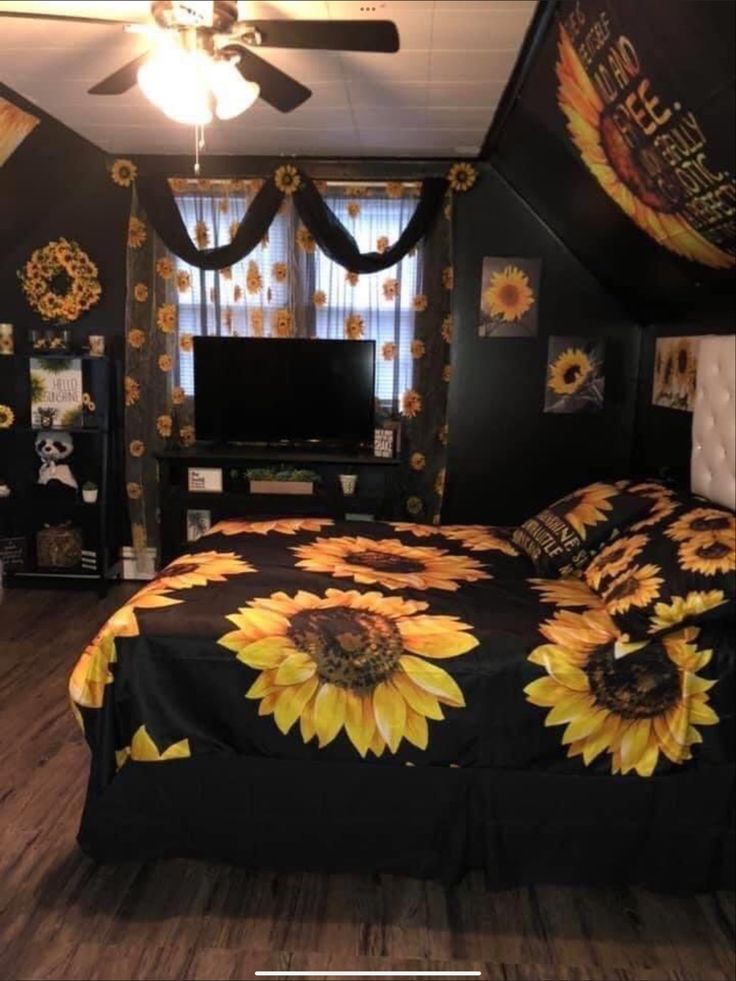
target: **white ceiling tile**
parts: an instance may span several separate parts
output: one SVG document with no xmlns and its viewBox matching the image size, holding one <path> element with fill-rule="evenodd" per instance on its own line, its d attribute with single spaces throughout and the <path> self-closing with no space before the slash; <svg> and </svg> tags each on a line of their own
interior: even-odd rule
<svg viewBox="0 0 736 981">
<path fill-rule="evenodd" d="M 397 23 L 403 46 L 397 55 L 262 48 L 261 56 L 314 90 L 312 98 L 292 114 L 281 114 L 261 100 L 240 119 L 211 126 L 208 132 L 209 152 L 228 154 L 455 156 L 458 146 L 479 148 L 509 75 L 535 3 L 524 0 L 489 0 L 483 4 L 462 0 L 288 0 L 245 2 L 238 4 L 241 18 L 262 19 L 273 17 L 372 19 L 392 19 Z M 192 153 L 192 131 L 169 121 L 148 103 L 136 86 L 120 97 L 89 97 L 87 89 L 146 49 L 146 37 L 125 33 L 118 27 L 12 19 L 0 21 L 0 68 L 5 83 L 110 153 Z M 119 3 L 106 0 L 86 5 L 90 15 L 127 9 L 127 18 L 140 17 L 148 1 Z M 80 5 L 55 0 L 55 11 Z M 18 5 L 0 0 L 0 8 Z"/>
</svg>

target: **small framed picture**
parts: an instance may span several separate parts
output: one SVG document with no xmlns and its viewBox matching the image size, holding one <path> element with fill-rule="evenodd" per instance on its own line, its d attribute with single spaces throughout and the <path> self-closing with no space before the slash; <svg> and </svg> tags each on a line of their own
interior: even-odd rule
<svg viewBox="0 0 736 981">
<path fill-rule="evenodd" d="M 537 335 L 541 266 L 541 259 L 514 257 L 485 257 L 483 261 L 478 333 L 481 338 L 532 338 Z"/>
<path fill-rule="evenodd" d="M 211 526 L 211 514 L 210 510 L 204 509 L 188 509 L 186 519 L 186 538 L 187 542 L 195 542 L 210 530 Z"/>
<path fill-rule="evenodd" d="M 223 490 L 223 476 L 221 468 L 198 468 L 188 467 L 188 489 L 190 492 L 221 493 Z"/>
<path fill-rule="evenodd" d="M 384 458 L 392 458 L 394 454 L 394 430 L 381 428 L 374 430 L 374 456 Z"/>
</svg>

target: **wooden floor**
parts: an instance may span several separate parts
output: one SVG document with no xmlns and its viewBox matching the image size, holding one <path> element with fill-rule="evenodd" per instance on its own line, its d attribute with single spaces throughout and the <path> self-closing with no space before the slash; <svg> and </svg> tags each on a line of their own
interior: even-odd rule
<svg viewBox="0 0 736 981">
<path fill-rule="evenodd" d="M 121 585 L 103 602 L 91 594 L 8 590 L 0 607 L 0 978 L 201 979 L 252 978 L 255 970 L 480 970 L 485 979 L 723 979 L 734 978 L 734 895 L 664 896 L 636 889 L 540 888 L 488 893 L 479 875 L 469 876 L 457 889 L 392 876 L 275 875 L 188 861 L 96 867 L 77 850 L 75 836 L 86 778 L 87 752 L 66 704 L 66 677 L 76 656 L 101 621 L 132 589 Z"/>
</svg>

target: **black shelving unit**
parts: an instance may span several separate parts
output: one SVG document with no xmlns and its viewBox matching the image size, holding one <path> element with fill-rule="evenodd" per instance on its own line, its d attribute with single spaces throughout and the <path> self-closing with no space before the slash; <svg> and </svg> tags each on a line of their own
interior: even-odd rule
<svg viewBox="0 0 736 981">
<path fill-rule="evenodd" d="M 113 561 L 110 534 L 111 407 L 114 376 L 109 358 L 78 354 L 53 354 L 35 352 L 0 356 L 0 403 L 9 406 L 15 415 L 13 425 L 0 430 L 0 476 L 11 489 L 10 497 L 0 498 L 0 539 L 23 540 L 23 565 L 11 565 L 4 568 L 7 586 L 41 586 L 45 588 L 94 588 L 103 596 L 108 587 Z M 45 486 L 38 483 L 40 461 L 35 451 L 36 435 L 43 427 L 31 425 L 30 358 L 49 360 L 79 359 L 82 364 L 83 391 L 89 394 L 95 410 L 83 409 L 83 426 L 51 427 L 72 435 L 75 443 L 70 465 L 79 486 L 78 491 L 53 481 Z M 61 569 L 45 567 L 39 564 L 36 551 L 36 533 L 44 527 L 64 524 L 79 529 L 86 557 L 78 566 Z M 89 480 L 99 487 L 95 503 L 83 502 L 81 487 Z"/>
</svg>

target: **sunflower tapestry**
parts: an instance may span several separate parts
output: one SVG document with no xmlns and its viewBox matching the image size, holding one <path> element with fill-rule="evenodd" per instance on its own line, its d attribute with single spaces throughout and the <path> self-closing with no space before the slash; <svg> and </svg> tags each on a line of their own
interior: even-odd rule
<svg viewBox="0 0 736 981">
<path fill-rule="evenodd" d="M 245 337 L 372 339 L 376 344 L 376 425 L 401 420 L 401 511 L 417 521 L 438 522 L 443 495 L 447 436 L 446 413 L 452 331 L 451 207 L 448 201 L 427 236 L 396 265 L 380 273 L 358 274 L 325 257 L 300 219 L 288 193 L 259 245 L 234 266 L 212 271 L 190 267 L 166 248 L 153 229 L 134 191 L 128 241 L 128 288 L 125 396 L 126 408 L 127 488 L 135 549 L 158 546 L 155 452 L 166 447 L 193 444 L 193 336 L 198 335 Z M 419 184 L 388 181 L 368 184 L 322 183 L 319 188 L 328 207 L 350 231 L 362 252 L 383 252 L 398 239 L 416 209 Z M 215 248 L 231 241 L 262 184 L 260 180 L 170 180 L 185 225 L 198 249 Z"/>
</svg>

